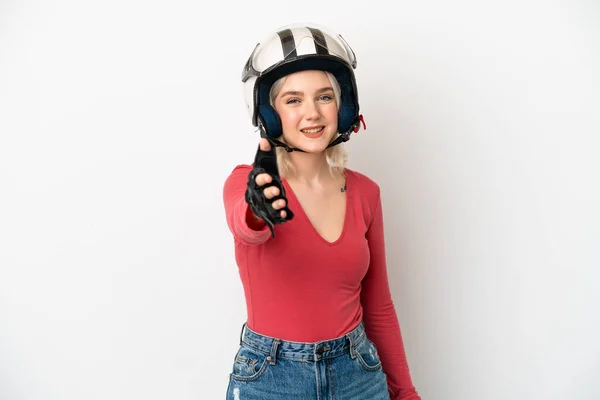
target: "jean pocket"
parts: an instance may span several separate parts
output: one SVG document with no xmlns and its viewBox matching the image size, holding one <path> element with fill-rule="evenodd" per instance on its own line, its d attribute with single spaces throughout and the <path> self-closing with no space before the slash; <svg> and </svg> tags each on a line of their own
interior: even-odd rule
<svg viewBox="0 0 600 400">
<path fill-rule="evenodd" d="M 235 357 L 233 365 L 233 369 L 230 377 L 235 380 L 247 382 L 256 380 L 262 376 L 266 370 L 269 364 L 268 354 L 258 351 L 246 345 L 242 344 L 239 349 Z"/>
<path fill-rule="evenodd" d="M 377 371 L 382 369 L 381 361 L 376 347 L 374 343 L 364 336 L 362 341 L 359 342 L 356 346 L 356 350 L 357 358 L 362 367 L 367 371 Z"/>
</svg>

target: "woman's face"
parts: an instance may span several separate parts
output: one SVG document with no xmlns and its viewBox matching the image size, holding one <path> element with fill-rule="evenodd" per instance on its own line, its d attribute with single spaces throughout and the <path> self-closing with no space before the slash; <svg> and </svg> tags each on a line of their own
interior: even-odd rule
<svg viewBox="0 0 600 400">
<path fill-rule="evenodd" d="M 327 75 L 323 71 L 312 70 L 308 71 L 302 71 L 288 75 L 274 102 L 274 106 L 281 119 L 285 142 L 290 146 L 299 148 L 307 152 L 312 153 L 324 151 L 337 132 L 338 116 L 337 106 L 332 85 Z"/>
</svg>

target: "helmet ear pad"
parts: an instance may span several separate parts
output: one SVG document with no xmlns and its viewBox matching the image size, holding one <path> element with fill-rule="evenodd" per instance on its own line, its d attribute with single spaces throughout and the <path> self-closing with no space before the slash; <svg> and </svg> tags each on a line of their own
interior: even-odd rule
<svg viewBox="0 0 600 400">
<path fill-rule="evenodd" d="M 338 133 L 345 133 L 349 131 L 358 118 L 359 105 L 354 75 L 351 69 L 332 58 L 321 58 L 309 58 L 297 59 L 292 62 L 282 64 L 277 68 L 264 74 L 256 83 L 256 100 L 259 117 L 262 121 L 269 137 L 276 138 L 282 135 L 281 121 L 277 112 L 270 104 L 269 94 L 271 86 L 278 79 L 286 75 L 304 70 L 322 70 L 330 72 L 334 75 L 340 86 L 340 103 L 338 113 Z"/>
<path fill-rule="evenodd" d="M 269 104 L 263 104 L 259 106 L 259 119 L 261 119 L 266 130 L 267 135 L 272 138 L 279 138 L 282 134 L 282 126 L 281 121 L 279 115 L 275 109 Z"/>
</svg>

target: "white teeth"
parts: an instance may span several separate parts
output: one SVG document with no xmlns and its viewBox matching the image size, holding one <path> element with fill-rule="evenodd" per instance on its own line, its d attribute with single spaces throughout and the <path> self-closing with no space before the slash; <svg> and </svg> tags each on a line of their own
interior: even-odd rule
<svg viewBox="0 0 600 400">
<path fill-rule="evenodd" d="M 322 127 L 318 128 L 310 129 L 306 129 L 302 130 L 302 132 L 310 134 L 314 134 L 319 132 L 324 128 Z"/>
</svg>

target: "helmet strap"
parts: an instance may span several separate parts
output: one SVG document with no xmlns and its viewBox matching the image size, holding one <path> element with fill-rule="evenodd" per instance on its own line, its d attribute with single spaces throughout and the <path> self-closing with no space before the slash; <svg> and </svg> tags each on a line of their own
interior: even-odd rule
<svg viewBox="0 0 600 400">
<path fill-rule="evenodd" d="M 341 134 L 326 147 L 329 148 L 344 142 L 348 141 L 350 138 L 351 133 L 354 132 L 354 133 L 358 132 L 360 127 L 360 123 L 362 122 L 365 130 L 366 128 L 366 124 L 365 124 L 363 115 L 361 113 L 347 132 Z"/>
<path fill-rule="evenodd" d="M 270 142 L 272 146 L 277 147 L 281 147 L 283 148 L 289 153 L 294 151 L 305 152 L 304 150 L 297 148 L 295 148 L 291 147 L 284 143 L 276 139 L 270 138 L 271 137 L 266 137 L 266 139 Z"/>
</svg>

